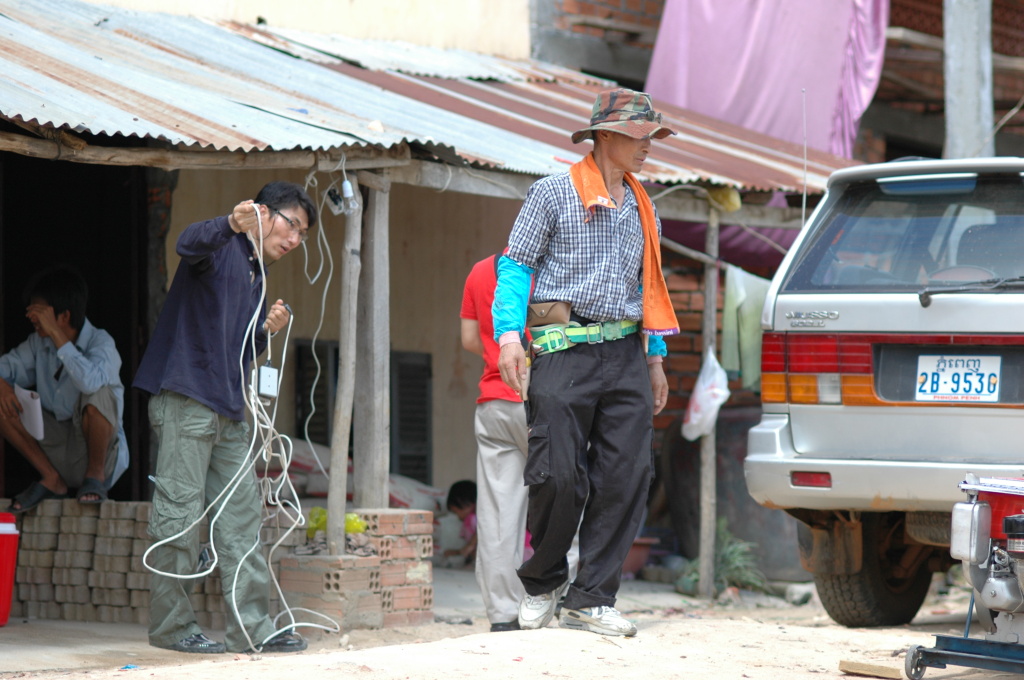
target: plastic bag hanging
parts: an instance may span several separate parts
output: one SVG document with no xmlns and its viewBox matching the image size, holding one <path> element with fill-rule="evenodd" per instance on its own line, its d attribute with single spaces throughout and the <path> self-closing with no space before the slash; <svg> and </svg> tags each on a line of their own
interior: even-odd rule
<svg viewBox="0 0 1024 680">
<path fill-rule="evenodd" d="M 704 360 L 686 410 L 682 427 L 682 435 L 688 440 L 693 441 L 711 432 L 714 427 L 720 406 L 730 397 L 726 372 L 719 363 L 713 351 L 710 347 L 705 354 Z"/>
</svg>

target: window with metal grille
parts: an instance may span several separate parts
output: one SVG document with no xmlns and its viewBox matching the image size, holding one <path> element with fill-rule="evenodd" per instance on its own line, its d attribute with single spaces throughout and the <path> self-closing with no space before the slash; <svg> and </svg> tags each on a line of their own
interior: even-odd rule
<svg viewBox="0 0 1024 680">
<path fill-rule="evenodd" d="M 392 351 L 391 356 L 390 399 L 391 431 L 390 454 L 390 471 L 430 485 L 432 477 L 432 378 L 431 355 L 427 353 Z M 338 343 L 334 341 L 317 341 L 315 348 L 311 340 L 295 340 L 295 399 L 296 433 L 301 436 L 307 417 L 310 441 L 330 446 L 338 371 Z"/>
</svg>

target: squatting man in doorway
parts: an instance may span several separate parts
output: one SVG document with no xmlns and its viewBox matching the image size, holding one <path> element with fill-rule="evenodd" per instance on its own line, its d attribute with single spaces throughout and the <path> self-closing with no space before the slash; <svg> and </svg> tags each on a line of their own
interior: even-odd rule
<svg viewBox="0 0 1024 680">
<path fill-rule="evenodd" d="M 567 171 L 541 179 L 531 187 L 510 234 L 506 255 L 500 258 L 493 310 L 494 334 L 500 345 L 498 365 L 505 384 L 521 392 L 530 369 L 520 340 L 528 323 L 531 331 L 532 378 L 528 384 L 529 453 L 523 477 L 529 488 L 529 527 L 535 554 L 517 570 L 526 592 L 518 611 L 521 628 L 542 628 L 552 620 L 564 592 L 559 626 L 607 635 L 633 636 L 638 628 L 614 608 L 621 577 L 621 569 L 640 526 L 653 473 L 653 418 L 666 404 L 668 388 L 662 365 L 665 335 L 678 333 L 678 324 L 660 266 L 660 223 L 654 205 L 633 173 L 640 172 L 654 139 L 672 135 L 646 94 L 624 89 L 602 91 L 594 103 L 590 125 L 572 134 L 574 144 L 592 138 L 594 150 Z M 579 571 L 571 583 L 566 555 L 579 528 Z M 529 323 L 528 303 L 545 316 L 539 324 Z"/>
<path fill-rule="evenodd" d="M 296 652 L 307 648 L 306 640 L 289 629 L 277 631 L 269 615 L 269 568 L 257 544 L 263 506 L 253 469 L 237 475 L 245 465 L 252 438 L 246 416 L 244 384 L 251 362 L 265 350 L 269 336 L 286 326 L 291 314 L 281 299 L 267 310 L 262 298 L 267 267 L 301 245 L 317 221 L 317 210 L 307 193 L 296 184 L 271 181 L 251 200 L 239 202 L 229 214 L 190 225 L 180 235 L 175 248 L 181 260 L 133 385 L 149 393 L 149 418 L 159 444 L 149 533 L 155 541 L 147 563 L 154 571 L 151 589 L 149 640 L 153 646 L 191 653 L 260 652 Z M 189 599 L 192 582 L 172 576 L 193 574 L 199 552 L 198 528 L 189 529 L 209 507 L 211 514 L 226 503 L 226 508 L 213 524 L 212 539 L 217 552 L 225 602 L 229 606 L 225 643 L 215 642 L 202 632 Z"/>
<path fill-rule="evenodd" d="M 44 500 L 66 498 L 71 488 L 77 489 L 76 497 L 80 503 L 100 503 L 106 500 L 109 489 L 128 466 L 129 454 L 122 423 L 124 389 L 119 376 L 121 359 L 110 334 L 93 326 L 86 317 L 88 286 L 80 274 L 70 267 L 59 265 L 41 271 L 28 282 L 24 294 L 27 317 L 35 330 L 26 340 L 0 358 L 0 435 L 37 470 L 41 478 L 15 497 L 6 511 L 16 513 L 29 511 Z M 33 400 L 41 407 L 42 432 L 38 431 L 39 421 L 32 426 L 33 434 L 23 423 L 21 413 L 32 410 Z"/>
</svg>

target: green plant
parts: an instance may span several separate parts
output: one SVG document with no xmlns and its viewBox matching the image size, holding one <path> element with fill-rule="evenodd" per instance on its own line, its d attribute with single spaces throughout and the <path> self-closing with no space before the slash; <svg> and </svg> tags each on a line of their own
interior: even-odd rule
<svg viewBox="0 0 1024 680">
<path fill-rule="evenodd" d="M 716 527 L 714 570 L 716 595 L 731 586 L 763 592 L 767 590 L 767 579 L 758 567 L 753 553 L 754 543 L 736 538 L 728 531 L 726 518 L 719 518 Z M 699 582 L 699 560 L 695 559 L 690 562 L 677 580 L 675 585 L 678 592 L 689 595 L 697 595 Z"/>
</svg>

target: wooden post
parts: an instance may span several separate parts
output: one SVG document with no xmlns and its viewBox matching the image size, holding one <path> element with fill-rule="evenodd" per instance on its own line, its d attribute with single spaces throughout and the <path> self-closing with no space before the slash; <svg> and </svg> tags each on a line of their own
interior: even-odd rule
<svg viewBox="0 0 1024 680">
<path fill-rule="evenodd" d="M 714 426 L 710 433 L 701 438 L 700 493 L 699 590 L 701 597 L 710 600 L 714 598 L 714 586 L 715 574 L 714 563 L 717 513 L 716 484 L 716 434 Z M 702 324 L 703 350 L 702 362 L 708 351 L 715 352 L 717 328 L 717 294 L 719 273 L 717 263 L 704 265 L 704 304 Z M 705 248 L 706 255 L 717 260 L 719 249 L 719 211 L 712 206 L 709 210 Z"/>
<path fill-rule="evenodd" d="M 357 302 L 361 268 L 362 206 L 360 201 L 360 208 L 345 218 L 345 232 L 342 252 L 339 258 L 341 273 L 341 291 L 338 368 L 335 405 L 332 419 L 331 460 L 329 475 L 328 510 L 328 546 L 330 555 L 342 555 L 345 551 L 344 516 L 346 512 L 348 451 L 351 431 L 356 368 L 356 334 Z M 349 173 L 348 177 L 352 183 L 356 196 L 360 196 L 356 175 Z"/>
<path fill-rule="evenodd" d="M 365 212 L 364 265 L 361 275 L 357 322 L 357 338 L 356 383 L 360 388 L 359 397 L 355 402 L 354 425 L 354 504 L 361 508 L 388 508 L 388 477 L 390 465 L 390 370 L 389 237 L 389 181 L 385 170 L 379 188 L 370 190 Z"/>
</svg>

